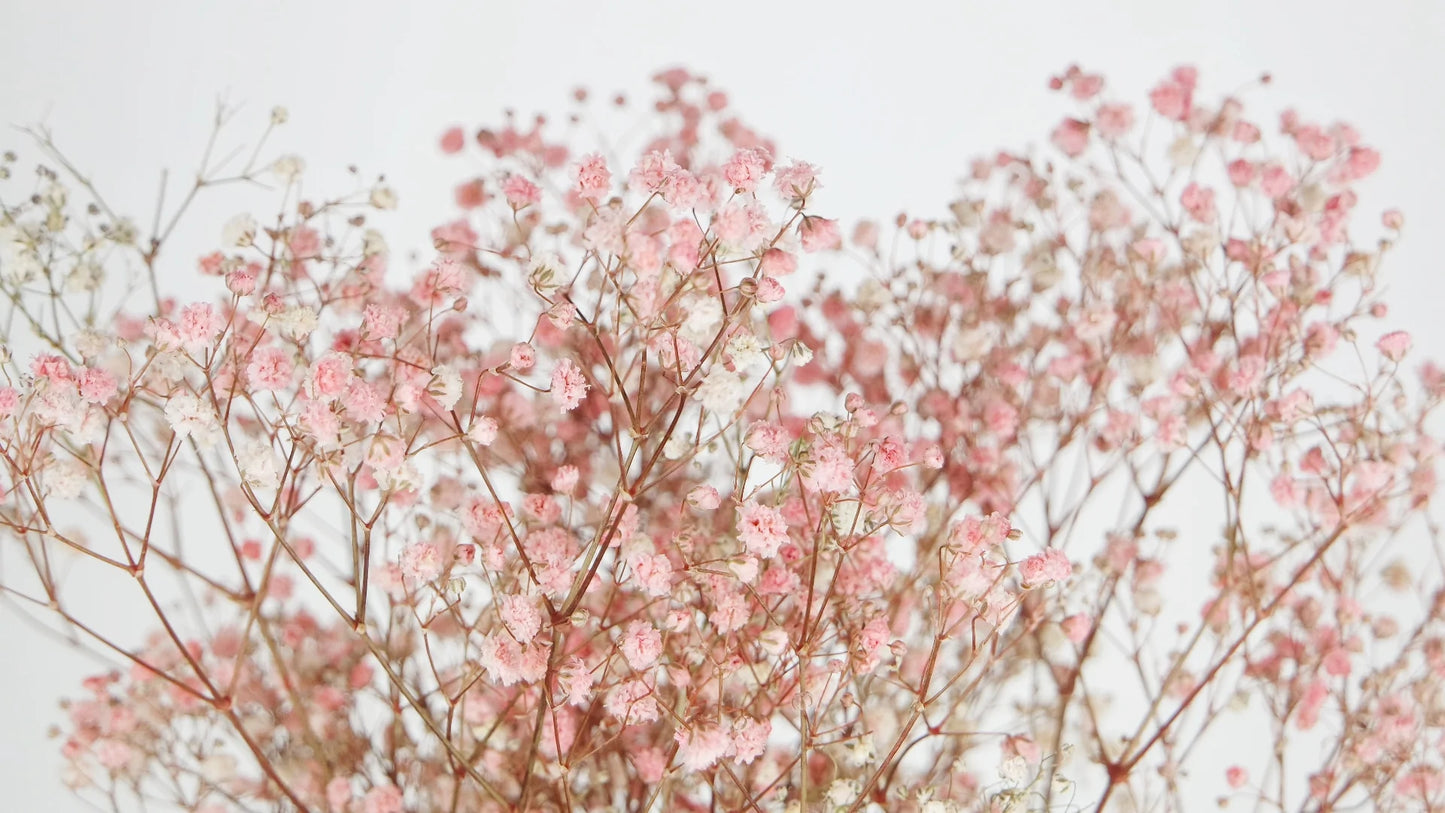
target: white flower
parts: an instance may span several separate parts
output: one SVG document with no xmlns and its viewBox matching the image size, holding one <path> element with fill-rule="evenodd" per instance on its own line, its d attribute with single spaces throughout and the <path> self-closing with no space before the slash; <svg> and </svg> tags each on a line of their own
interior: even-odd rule
<svg viewBox="0 0 1445 813">
<path fill-rule="evenodd" d="M 561 258 L 557 255 L 544 253 L 535 255 L 529 264 L 528 273 L 529 286 L 538 291 L 545 293 L 557 288 L 556 278 L 560 271 L 565 267 Z"/>
<path fill-rule="evenodd" d="M 990 330 L 986 327 L 980 326 L 960 331 L 955 338 L 953 348 L 956 359 L 960 361 L 970 361 L 980 359 L 992 349 L 994 343 Z"/>
<path fill-rule="evenodd" d="M 744 384 L 740 376 L 721 367 L 715 367 L 699 386 L 696 392 L 697 398 L 708 411 L 722 415 L 731 416 L 742 404 L 747 392 Z"/>
<path fill-rule="evenodd" d="M 46 186 L 43 193 L 44 199 L 51 208 L 59 209 L 64 207 L 68 198 L 68 190 L 60 183 L 53 181 Z"/>
<path fill-rule="evenodd" d="M 1173 165 L 1178 168 L 1183 169 L 1187 168 L 1194 163 L 1200 152 L 1200 147 L 1191 136 L 1185 135 L 1173 142 L 1169 148 L 1168 155 Z"/>
<path fill-rule="evenodd" d="M 760 371 L 768 367 L 770 360 L 758 338 L 753 333 L 742 333 L 730 340 L 727 346 L 727 351 L 737 369 L 744 371 Z"/>
<path fill-rule="evenodd" d="M 237 761 L 231 754 L 217 753 L 205 757 L 200 763 L 201 774 L 209 783 L 218 784 L 231 780 L 236 777 Z"/>
<path fill-rule="evenodd" d="M 45 481 L 50 497 L 62 499 L 70 499 L 80 495 L 88 478 L 88 469 L 83 463 L 73 458 L 52 458 L 45 470 Z"/>
<path fill-rule="evenodd" d="M 447 365 L 439 365 L 432 369 L 432 377 L 427 386 L 427 393 L 436 400 L 443 410 L 450 410 L 457 402 L 461 394 L 462 380 L 459 373 Z"/>
<path fill-rule="evenodd" d="M 92 259 L 88 259 L 76 264 L 66 276 L 65 281 L 66 292 L 77 293 L 91 292 L 99 289 L 105 278 L 105 273 L 100 264 Z"/>
<path fill-rule="evenodd" d="M 316 312 L 308 306 L 294 306 L 271 318 L 273 323 L 279 331 L 299 341 L 305 340 L 315 329 L 318 323 Z"/>
<path fill-rule="evenodd" d="M 496 420 L 489 417 L 483 416 L 475 419 L 467 433 L 467 439 L 481 446 L 490 446 L 496 439 L 498 432 L 498 424 Z"/>
<path fill-rule="evenodd" d="M 705 346 L 711 341 L 723 319 L 723 310 L 721 304 L 715 299 L 710 297 L 694 298 L 688 305 L 688 315 L 680 327 L 680 335 L 695 344 Z"/>
<path fill-rule="evenodd" d="M 858 533 L 864 529 L 866 521 L 866 515 L 860 500 L 850 499 L 848 500 L 839 500 L 833 503 L 830 513 L 834 527 L 841 533 Z"/>
<path fill-rule="evenodd" d="M 171 397 L 165 408 L 165 414 L 170 425 L 179 440 L 191 436 L 203 447 L 208 447 L 214 444 L 219 433 L 219 427 L 215 412 L 211 405 L 195 395 L 188 392 L 181 392 Z"/>
<path fill-rule="evenodd" d="M 873 279 L 867 279 L 860 285 L 856 299 L 857 304 L 860 309 L 871 312 L 880 309 L 893 301 L 893 296 L 885 286 Z"/>
<path fill-rule="evenodd" d="M 85 358 L 94 358 L 101 355 L 111 343 L 105 335 L 93 330 L 84 329 L 77 332 L 71 339 L 72 344 L 80 355 Z"/>
<path fill-rule="evenodd" d="M 855 767 L 862 768 L 872 765 L 875 761 L 875 751 L 871 736 L 865 735 L 857 739 L 848 749 L 848 757 L 851 764 Z"/>
<path fill-rule="evenodd" d="M 290 155 L 278 158 L 272 166 L 272 170 L 280 180 L 286 183 L 291 183 L 299 179 L 305 168 L 305 161 L 298 156 Z"/>
<path fill-rule="evenodd" d="M 813 351 L 800 341 L 795 341 L 791 347 L 790 353 L 796 366 L 807 366 L 813 358 Z"/>
<path fill-rule="evenodd" d="M 422 483 L 421 475 L 411 461 L 405 461 L 395 468 L 383 469 L 374 469 L 373 474 L 380 488 L 385 491 L 402 491 L 419 488 Z"/>
<path fill-rule="evenodd" d="M 837 779 L 831 783 L 826 793 L 827 801 L 835 807 L 843 807 L 850 804 L 857 798 L 860 788 L 857 782 L 847 779 Z"/>
<path fill-rule="evenodd" d="M 227 221 L 222 230 L 222 243 L 227 246 L 236 247 L 246 247 L 252 245 L 258 230 L 258 222 L 249 214 L 243 213 L 234 216 Z"/>
<path fill-rule="evenodd" d="M 29 244 L 26 234 L 19 229 L 9 226 L 0 226 L 0 274 L 7 282 L 18 284 L 30 281 L 40 275 L 43 268 L 33 249 Z"/>
<path fill-rule="evenodd" d="M 1027 771 L 1027 764 L 1022 756 L 1015 755 L 999 766 L 999 776 L 1005 783 L 1011 786 L 1017 786 L 1023 782 Z"/>
<path fill-rule="evenodd" d="M 271 112 L 271 123 L 276 126 L 285 124 L 289 118 L 289 112 L 286 107 L 278 105 L 274 107 Z"/>
<path fill-rule="evenodd" d="M 164 351 L 154 354 L 146 371 L 147 375 L 153 377 L 166 386 L 172 386 L 183 381 L 187 371 L 194 364 L 189 361 L 181 353 L 173 351 Z"/>
<path fill-rule="evenodd" d="M 696 442 L 690 433 L 679 433 L 673 434 L 664 446 L 664 456 L 670 460 L 679 460 L 693 450 Z"/>
<path fill-rule="evenodd" d="M 390 187 L 384 186 L 377 186 L 370 192 L 370 201 L 371 205 L 378 209 L 385 210 L 391 210 L 396 208 L 398 202 L 396 194 Z"/>
<path fill-rule="evenodd" d="M 384 237 L 381 233 L 374 229 L 367 229 L 363 235 L 362 242 L 362 251 L 364 256 L 369 257 L 388 254 L 388 247 Z"/>
<path fill-rule="evenodd" d="M 248 441 L 237 454 L 237 462 L 243 481 L 253 489 L 276 489 L 280 483 L 275 456 L 269 443 L 261 440 Z"/>
</svg>

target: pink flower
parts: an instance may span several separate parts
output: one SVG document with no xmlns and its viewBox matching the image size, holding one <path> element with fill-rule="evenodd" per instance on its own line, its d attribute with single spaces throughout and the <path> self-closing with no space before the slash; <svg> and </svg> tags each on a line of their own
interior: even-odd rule
<svg viewBox="0 0 1445 813">
<path fill-rule="evenodd" d="M 881 649 L 888 644 L 891 634 L 886 620 L 880 617 L 875 617 L 858 633 L 857 644 L 860 650 L 867 656 L 871 657 L 876 656 Z"/>
<path fill-rule="evenodd" d="M 633 621 L 626 627 L 619 644 L 619 648 L 630 667 L 637 671 L 643 671 L 656 664 L 662 651 L 662 643 L 660 634 L 650 623 L 643 621 Z"/>
<path fill-rule="evenodd" d="M 443 256 L 430 268 L 416 279 L 408 297 L 421 308 L 436 308 L 442 306 L 452 297 L 462 292 L 464 284 L 463 268 L 453 257 Z"/>
<path fill-rule="evenodd" d="M 650 689 L 642 680 L 631 680 L 618 686 L 610 692 L 604 704 L 604 708 L 607 713 L 629 724 L 643 725 L 655 721 L 659 715 L 658 707 Z"/>
<path fill-rule="evenodd" d="M 428 541 L 411 545 L 403 551 L 401 562 L 402 571 L 407 576 L 418 581 L 427 582 L 435 580 L 441 573 L 443 565 L 441 556 L 436 546 Z"/>
<path fill-rule="evenodd" d="M 463 131 L 460 127 L 450 127 L 443 135 L 440 142 L 442 152 L 448 154 L 454 154 L 459 152 L 464 148 L 465 137 Z"/>
<path fill-rule="evenodd" d="M 1090 126 L 1087 122 L 1071 118 L 1067 118 L 1056 127 L 1051 136 L 1051 141 L 1055 147 L 1073 159 L 1083 154 L 1087 146 Z"/>
<path fill-rule="evenodd" d="M 7 386 L 0 386 L 0 417 L 9 417 L 15 414 L 18 408 L 20 400 L 19 393 L 14 388 Z"/>
<path fill-rule="evenodd" d="M 507 177 L 502 186 L 503 193 L 512 208 L 519 210 L 541 202 L 541 191 L 538 186 L 522 176 L 514 174 Z"/>
<path fill-rule="evenodd" d="M 796 200 L 805 198 L 811 194 L 819 185 L 817 181 L 817 168 L 810 164 L 802 162 L 795 162 L 787 167 L 775 171 L 774 180 L 774 185 L 778 192 L 786 198 Z"/>
<path fill-rule="evenodd" d="M 719 725 L 712 725 L 687 731 L 680 730 L 674 735 L 679 745 L 676 758 L 684 770 L 696 772 L 704 771 L 725 756 L 731 743 L 730 735 Z"/>
<path fill-rule="evenodd" d="M 849 491 L 854 487 L 853 472 L 855 463 L 840 443 L 835 441 L 816 443 L 812 450 L 812 460 L 804 476 L 804 483 L 810 490 L 825 493 L 840 493 Z"/>
<path fill-rule="evenodd" d="M 1072 566 L 1063 552 L 1055 548 L 1050 548 L 1042 553 L 1029 557 L 1020 564 L 1019 569 L 1024 587 L 1028 588 L 1053 582 L 1061 582 L 1067 580 L 1072 572 Z"/>
<path fill-rule="evenodd" d="M 772 728 L 770 722 L 747 719 L 734 724 L 730 751 L 737 764 L 748 765 L 764 753 Z"/>
<path fill-rule="evenodd" d="M 344 391 L 352 376 L 352 362 L 350 357 L 340 353 L 328 353 L 312 365 L 309 374 L 310 387 L 313 397 L 322 398 L 334 398 Z"/>
<path fill-rule="evenodd" d="M 640 163 L 629 175 L 629 186 L 635 191 L 651 193 L 657 193 L 662 191 L 671 174 L 677 167 L 670 152 L 653 151 L 644 155 Z"/>
<path fill-rule="evenodd" d="M 280 390 L 289 386 L 294 369 L 290 354 L 278 347 L 262 347 L 253 352 L 251 360 L 246 369 L 248 381 L 260 390 Z"/>
<path fill-rule="evenodd" d="M 352 798 L 352 792 L 350 781 L 344 777 L 335 777 L 327 783 L 325 790 L 328 805 L 334 813 L 343 813 L 345 808 Z"/>
<path fill-rule="evenodd" d="M 247 296 L 254 292 L 257 278 L 257 271 L 249 265 L 229 272 L 226 276 L 226 287 L 237 296 Z"/>
<path fill-rule="evenodd" d="M 655 784 L 662 781 L 666 771 L 668 759 L 663 751 L 657 748 L 645 748 L 630 754 L 639 779 L 648 784 Z"/>
<path fill-rule="evenodd" d="M 580 472 L 575 465 L 565 465 L 558 468 L 553 474 L 550 485 L 554 491 L 560 494 L 571 494 L 579 482 Z"/>
<path fill-rule="evenodd" d="M 1408 353 L 1412 346 L 1412 339 L 1408 332 L 1402 331 L 1395 331 L 1382 336 L 1377 342 L 1377 348 L 1387 359 L 1393 362 L 1398 362 Z"/>
<path fill-rule="evenodd" d="M 404 797 L 401 789 L 391 784 L 384 784 L 375 787 L 366 794 L 363 801 L 364 813 L 403 813 L 404 807 Z"/>
<path fill-rule="evenodd" d="M 661 554 L 644 554 L 635 557 L 631 563 L 632 579 L 642 591 L 652 597 L 662 597 L 670 594 L 672 589 L 673 566 L 668 558 Z"/>
<path fill-rule="evenodd" d="M 796 271 L 797 267 L 797 259 L 793 254 L 778 248 L 771 248 L 766 251 L 759 263 L 759 270 L 764 274 L 772 276 L 785 276 Z"/>
<path fill-rule="evenodd" d="M 400 326 L 405 318 L 405 312 L 398 308 L 384 306 L 372 303 L 366 305 L 363 311 L 362 327 L 364 335 L 372 339 L 395 339 L 398 335 Z"/>
<path fill-rule="evenodd" d="M 799 229 L 803 251 L 812 252 L 835 249 L 841 244 L 841 237 L 836 220 L 814 217 L 804 217 Z"/>
<path fill-rule="evenodd" d="M 720 504 L 720 496 L 716 488 L 710 485 L 704 484 L 695 487 L 690 491 L 687 497 L 688 502 L 701 510 L 708 511 L 716 509 Z"/>
<path fill-rule="evenodd" d="M 1215 195 L 1213 190 L 1201 186 L 1196 183 L 1190 183 L 1183 191 L 1180 199 L 1183 206 L 1193 219 L 1204 224 L 1213 223 L 1216 218 Z"/>
<path fill-rule="evenodd" d="M 1237 187 L 1246 187 L 1252 183 L 1255 177 L 1255 167 L 1248 160 L 1240 158 L 1228 164 L 1228 173 L 1231 183 Z"/>
<path fill-rule="evenodd" d="M 754 190 L 766 172 L 769 161 L 765 153 L 756 149 L 744 149 L 736 152 L 723 167 L 723 177 L 737 193 L 748 193 Z"/>
<path fill-rule="evenodd" d="M 1060 624 L 1066 637 L 1075 644 L 1081 644 L 1086 640 L 1093 628 L 1093 621 L 1087 614 L 1077 613 L 1066 618 Z"/>
<path fill-rule="evenodd" d="M 581 199 L 596 202 L 606 197 L 610 189 L 611 174 L 606 165 L 605 159 L 600 154 L 591 154 L 583 158 L 577 165 L 575 169 L 576 184 L 575 189 L 577 196 Z"/>
<path fill-rule="evenodd" d="M 535 350 L 530 343 L 523 342 L 515 343 L 510 352 L 509 361 L 512 367 L 519 370 L 527 370 L 534 366 L 536 358 Z"/>
<path fill-rule="evenodd" d="M 788 527 L 781 512 L 774 508 L 750 501 L 739 510 L 739 518 L 737 529 L 739 539 L 748 551 L 763 558 L 773 557 L 782 545 L 788 541 Z"/>
<path fill-rule="evenodd" d="M 1102 137 L 1108 140 L 1117 140 L 1127 135 L 1134 125 L 1134 115 L 1131 107 L 1124 104 L 1105 104 L 1100 107 L 1097 114 L 1096 125 Z"/>
<path fill-rule="evenodd" d="M 579 405 L 585 396 L 589 388 L 580 368 L 569 359 L 564 359 L 555 366 L 552 377 L 550 391 L 553 400 L 559 407 L 562 412 L 570 411 Z"/>
<path fill-rule="evenodd" d="M 1151 104 L 1156 112 L 1168 119 L 1182 121 L 1187 120 L 1192 110 L 1192 88 L 1172 79 L 1159 84 L 1150 93 Z"/>
<path fill-rule="evenodd" d="M 220 319 L 211 305 L 204 303 L 197 303 L 188 306 L 182 310 L 178 331 L 182 341 L 191 352 L 198 352 L 208 346 L 221 327 Z"/>
<path fill-rule="evenodd" d="M 508 631 L 518 642 L 524 644 L 532 642 L 541 630 L 542 624 L 542 617 L 534 602 L 526 596 L 518 595 L 506 595 L 498 601 L 499 614 Z"/>
<path fill-rule="evenodd" d="M 81 371 L 79 379 L 79 393 L 84 401 L 91 403 L 102 404 L 110 400 L 118 391 L 116 380 L 111 373 L 102 369 L 88 368 Z"/>
</svg>

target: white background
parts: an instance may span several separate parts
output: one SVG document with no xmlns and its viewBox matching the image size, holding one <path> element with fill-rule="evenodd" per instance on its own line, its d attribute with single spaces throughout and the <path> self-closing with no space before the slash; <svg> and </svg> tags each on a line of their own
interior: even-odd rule
<svg viewBox="0 0 1445 813">
<path fill-rule="evenodd" d="M 274 148 L 306 157 L 317 190 L 342 191 L 345 165 L 387 175 L 402 198 L 401 212 L 386 224 L 394 246 L 424 246 L 427 230 L 450 213 L 450 188 L 464 170 L 437 155 L 436 139 L 446 126 L 495 124 L 504 108 L 559 110 L 577 84 L 646 99 L 648 77 L 662 66 L 689 65 L 729 91 L 747 121 L 776 138 L 782 153 L 821 165 L 826 189 L 818 205 L 846 219 L 941 212 L 970 157 L 995 149 L 1040 144 L 1068 106 L 1044 84 L 1073 61 L 1107 75 L 1111 94 L 1142 106 L 1143 92 L 1172 66 L 1188 62 L 1201 68 L 1201 99 L 1213 100 L 1270 70 L 1276 83 L 1245 98 L 1257 121 L 1272 127 L 1279 107 L 1294 106 L 1309 120 L 1354 122 L 1384 155 L 1383 169 L 1363 186 L 1362 213 L 1398 205 L 1407 215 L 1406 237 L 1387 267 L 1395 318 L 1428 354 L 1445 355 L 1444 287 L 1434 245 L 1445 211 L 1445 123 L 1439 83 L 1445 63 L 1445 3 L 1438 0 L 1295 0 L 968 2 L 543 2 L 439 4 L 362 0 L 347 3 L 215 2 L 102 2 L 0 0 L 0 125 L 48 124 L 67 153 L 120 208 L 148 225 L 163 166 L 177 178 L 194 169 L 218 97 L 243 106 L 232 132 L 236 144 L 255 137 L 274 103 L 289 106 L 292 121 L 273 140 Z M 59 720 L 58 695 L 74 693 L 88 663 L 0 610 L 0 809 L 18 812 L 84 809 L 60 787 L 58 746 L 44 731 Z M 202 204 L 171 257 L 162 284 L 180 285 L 236 204 Z M 38 157 L 23 133 L 0 129 L 0 147 Z M 1374 214 L 1360 219 L 1373 235 Z"/>
</svg>

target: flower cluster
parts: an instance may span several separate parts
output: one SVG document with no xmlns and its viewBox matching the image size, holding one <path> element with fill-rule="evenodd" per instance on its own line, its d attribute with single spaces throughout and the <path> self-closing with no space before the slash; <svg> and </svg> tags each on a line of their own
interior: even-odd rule
<svg viewBox="0 0 1445 813">
<path fill-rule="evenodd" d="M 1171 72 L 1139 109 L 1105 97 L 1103 79 L 1073 68 L 1052 82 L 1079 106 L 1051 136 L 1059 155 L 1000 154 L 974 163 L 948 215 L 845 230 L 816 210 L 823 176 L 741 122 L 722 93 L 683 69 L 659 74 L 653 137 L 631 156 L 579 149 L 545 121 L 443 134 L 444 153 L 476 157 L 483 169 L 456 187 L 457 218 L 434 229 L 427 267 L 405 274 L 367 216 L 398 201 L 380 181 L 331 201 L 302 197 L 303 161 L 289 156 L 239 174 L 278 182 L 287 202 L 272 226 L 245 212 L 219 227 L 222 249 L 198 261 L 216 299 L 185 303 L 162 297 L 156 275 L 169 227 L 144 240 L 42 139 L 66 173 L 41 169 L 33 192 L 0 198 L 0 283 L 31 348 L 13 334 L 0 371 L 0 523 L 35 571 L 3 588 L 23 604 L 53 614 L 123 663 L 70 702 L 64 750 L 80 792 L 206 810 L 258 808 L 374 813 L 433 810 L 1050 810 L 1080 799 L 1145 807 L 1201 791 L 1281 806 L 1445 804 L 1439 727 L 1445 651 L 1442 602 L 1371 602 L 1382 585 L 1407 596 L 1423 589 L 1406 563 L 1378 570 L 1396 538 L 1429 505 L 1439 447 L 1425 425 L 1445 393 L 1445 374 L 1427 364 L 1417 388 L 1402 383 L 1410 337 L 1387 331 L 1369 353 L 1356 337 L 1384 313 L 1375 277 L 1402 219 L 1386 214 L 1388 238 L 1367 249 L 1350 240 L 1356 185 L 1380 164 L 1357 130 L 1283 115 L 1275 144 L 1233 98 L 1205 106 L 1192 68 Z M 140 599 L 161 630 L 139 642 L 71 601 L 53 561 L 63 556 Z M 1218 731 L 1245 692 L 1259 699 L 1276 747 L 1207 777 L 1180 764 Z M 1169 515 L 1203 503 L 1223 509 L 1216 528 Z M 1202 583 L 1166 602 L 1170 572 Z M 94 201 L 72 212 L 67 177 Z M 1310 739 L 1307 771 L 1292 761 L 1303 731 Z M 126 292 L 107 273 L 140 269 Z M 1357 346 L 1365 374 L 1341 362 Z"/>
</svg>

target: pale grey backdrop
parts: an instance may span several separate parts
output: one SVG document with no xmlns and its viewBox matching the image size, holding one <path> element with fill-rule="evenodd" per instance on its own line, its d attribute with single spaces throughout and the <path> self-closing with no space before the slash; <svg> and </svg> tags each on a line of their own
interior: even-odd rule
<svg viewBox="0 0 1445 813">
<path fill-rule="evenodd" d="M 307 158 L 318 189 L 340 189 L 346 163 L 388 175 L 402 198 L 402 212 L 386 223 L 395 245 L 423 247 L 427 230 L 447 214 L 456 168 L 436 155 L 435 140 L 446 124 L 495 122 L 504 107 L 559 109 L 569 90 L 583 81 L 597 91 L 622 89 L 641 97 L 647 77 L 658 67 L 684 63 L 728 89 L 748 120 L 776 137 L 784 153 L 820 164 L 827 189 L 818 205 L 845 217 L 939 212 L 971 155 L 1041 141 L 1068 106 L 1044 88 L 1047 77 L 1073 61 L 1106 74 L 1115 90 L 1135 101 L 1168 68 L 1185 61 L 1200 66 L 1204 99 L 1234 89 L 1268 69 L 1277 78 L 1274 88 L 1250 95 L 1252 107 L 1295 104 L 1308 119 L 1353 121 L 1384 154 L 1383 168 L 1363 189 L 1364 212 L 1397 205 L 1407 213 L 1407 237 L 1388 268 L 1398 322 L 1417 334 L 1417 346 L 1445 355 L 1444 289 L 1433 241 L 1442 227 L 1445 133 L 1438 81 L 1445 63 L 1445 4 L 1435 0 L 1296 0 L 968 2 L 568 2 L 436 4 L 357 0 L 343 3 L 219 2 L 5 2 L 0 2 L 0 125 L 47 123 L 69 153 L 121 207 L 148 221 L 162 166 L 183 175 L 194 166 L 218 95 L 245 106 L 233 134 L 248 139 L 273 104 L 288 105 L 292 121 L 272 143 Z M 72 692 L 87 664 L 2 613 L 0 631 L 0 809 L 14 811 L 83 810 L 59 785 L 57 743 L 44 737 L 60 692 Z M 225 217 L 243 207 L 202 205 L 181 235 L 167 273 L 181 281 Z M 35 156 L 24 135 L 0 129 L 0 146 Z"/>
</svg>

